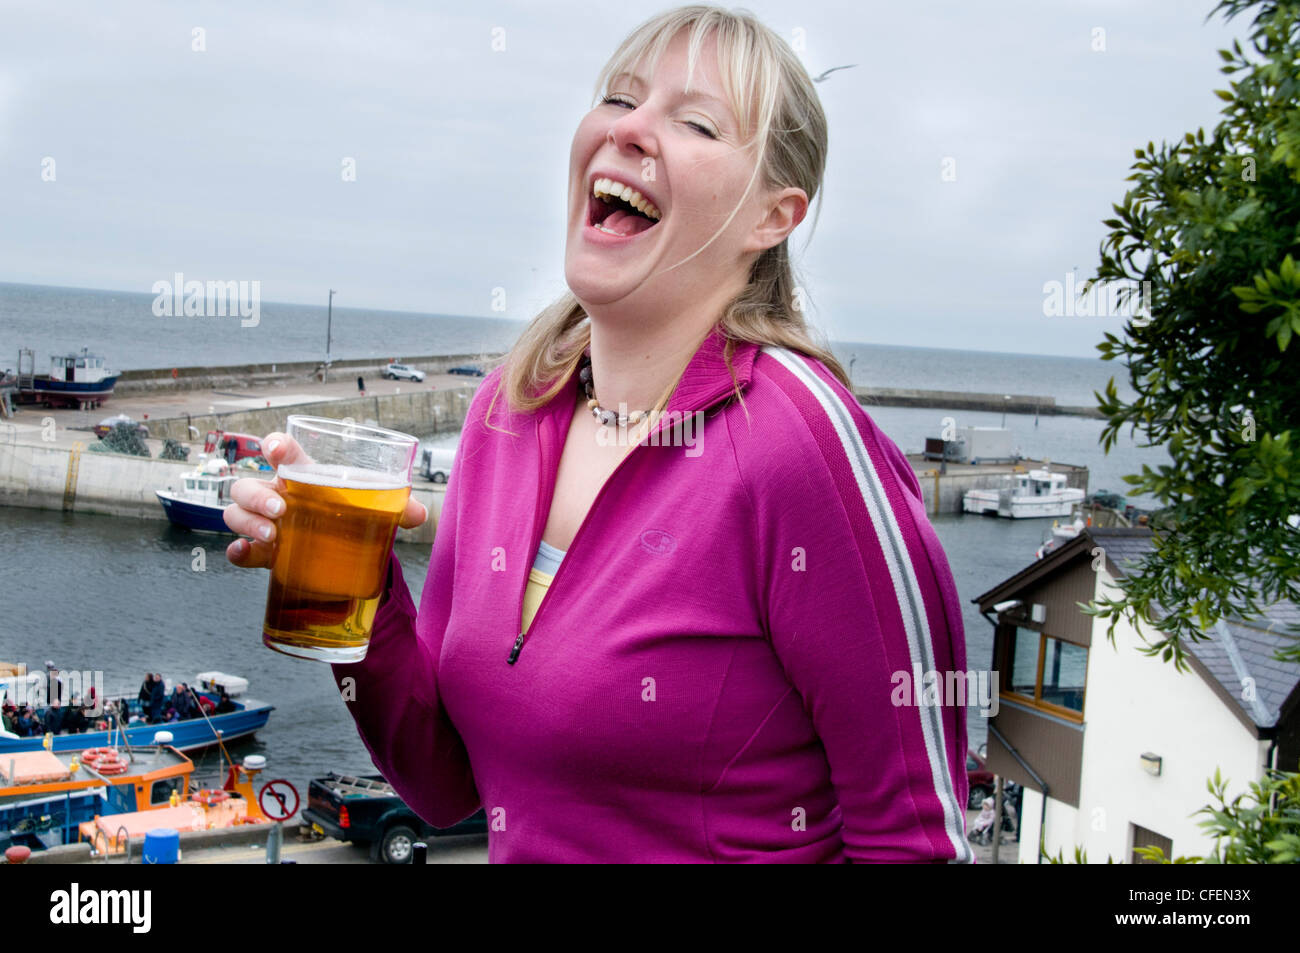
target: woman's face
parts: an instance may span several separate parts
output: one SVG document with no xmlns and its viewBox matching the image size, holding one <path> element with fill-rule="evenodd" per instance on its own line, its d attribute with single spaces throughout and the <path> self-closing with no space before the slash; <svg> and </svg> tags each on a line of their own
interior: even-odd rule
<svg viewBox="0 0 1300 953">
<path fill-rule="evenodd" d="M 652 77 L 641 70 L 612 79 L 607 101 L 596 105 L 580 122 L 572 142 L 565 280 L 584 307 L 625 303 L 638 310 L 654 307 L 673 308 L 676 302 L 706 298 L 746 277 L 749 260 L 766 245 L 755 239 L 755 227 L 765 216 L 764 200 L 769 198 L 758 184 L 728 227 L 709 247 L 681 266 L 665 271 L 699 250 L 717 232 L 740 200 L 753 171 L 756 150 L 741 141 L 739 126 L 721 86 L 712 38 L 701 44 L 690 95 L 685 95 L 687 34 L 682 31 L 666 49 Z M 641 194 L 630 196 L 641 208 L 640 215 L 620 201 L 607 202 L 595 194 L 609 178 Z"/>
</svg>

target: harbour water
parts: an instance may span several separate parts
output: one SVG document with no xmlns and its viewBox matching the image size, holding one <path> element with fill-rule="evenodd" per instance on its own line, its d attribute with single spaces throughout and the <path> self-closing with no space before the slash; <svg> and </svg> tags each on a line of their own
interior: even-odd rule
<svg viewBox="0 0 1300 953">
<path fill-rule="evenodd" d="M 287 777 L 304 792 L 307 779 L 330 769 L 367 773 L 374 770 L 326 666 L 285 657 L 262 647 L 260 633 L 267 581 L 265 572 L 235 569 L 223 557 L 227 538 L 189 534 L 160 522 L 0 507 L 0 530 L 6 543 L 0 561 L 0 661 L 24 662 L 38 671 L 47 658 L 61 667 L 103 671 L 107 690 L 136 691 L 146 671 L 162 671 L 169 680 L 191 681 L 198 671 L 214 669 L 250 678 L 250 695 L 276 705 L 268 726 L 253 741 L 235 744 L 232 754 L 266 754 L 270 776 Z M 152 296 L 0 284 L 0 343 L 14 354 L 0 353 L 0 369 L 16 358 L 17 346 L 35 347 L 39 369 L 49 353 L 88 346 L 107 355 L 117 369 L 311 359 L 323 356 L 324 307 L 263 303 L 260 327 L 241 329 L 236 318 L 155 318 L 150 309 Z M 1089 359 L 836 344 L 833 349 L 862 385 L 1052 395 L 1059 403 L 1086 404 L 1120 367 Z M 989 665 L 991 628 L 969 600 L 1030 563 L 1050 520 L 1012 520 L 946 515 L 933 517 L 963 599 L 969 667 Z M 338 358 L 505 350 L 513 340 L 519 323 L 430 315 L 411 315 L 335 307 L 333 356 Z M 1138 447 L 1126 433 L 1109 456 L 1098 445 L 1102 420 L 1008 414 L 1005 421 L 1025 455 L 1091 467 L 1090 489 L 1128 490 L 1121 476 L 1168 461 L 1164 449 Z M 918 451 L 950 415 L 958 425 L 998 426 L 1002 414 L 868 406 L 869 414 L 904 451 Z M 427 546 L 397 547 L 411 593 L 419 601 L 430 554 Z M 984 719 L 971 710 L 969 741 L 976 748 L 985 738 Z M 199 772 L 216 772 L 216 754 L 199 758 Z M 428 437 L 425 444 L 454 446 L 457 437 Z"/>
</svg>

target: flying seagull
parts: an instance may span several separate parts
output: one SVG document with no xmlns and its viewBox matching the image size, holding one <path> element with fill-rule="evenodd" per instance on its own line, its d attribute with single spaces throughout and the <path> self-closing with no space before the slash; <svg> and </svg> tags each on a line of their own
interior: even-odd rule
<svg viewBox="0 0 1300 953">
<path fill-rule="evenodd" d="M 831 68 L 822 73 L 818 76 L 813 78 L 813 82 L 822 82 L 833 72 L 843 69 L 852 68 L 858 64 L 850 64 L 845 66 L 839 66 Z"/>
</svg>

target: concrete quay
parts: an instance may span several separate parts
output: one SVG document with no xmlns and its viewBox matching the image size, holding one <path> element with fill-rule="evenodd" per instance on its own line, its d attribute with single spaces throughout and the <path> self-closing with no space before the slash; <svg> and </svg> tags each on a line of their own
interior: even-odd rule
<svg viewBox="0 0 1300 953">
<path fill-rule="evenodd" d="M 120 389 L 103 409 L 85 411 L 20 405 L 12 417 L 0 420 L 0 504 L 150 519 L 166 519 L 153 492 L 177 480 L 192 464 L 156 459 L 166 437 L 191 447 L 190 461 L 196 460 L 207 431 L 217 429 L 264 435 L 283 428 L 290 413 L 319 415 L 419 434 L 460 431 L 472 396 L 483 379 L 430 371 L 424 382 L 392 381 L 368 374 L 364 396 L 357 390 L 355 369 L 337 361 L 323 381 L 302 371 L 318 365 L 267 365 L 265 375 L 251 365 L 245 368 L 201 369 L 204 373 L 128 372 L 143 375 L 141 387 Z M 908 456 L 924 493 L 927 513 L 960 513 L 962 496 L 967 489 L 999 486 L 1008 475 L 1045 464 L 1034 459 L 999 465 L 948 463 L 945 468 L 917 453 Z M 152 459 L 88 451 L 97 440 L 90 428 L 108 415 L 125 414 L 149 426 Z M 1002 395 L 964 395 L 939 391 L 858 391 L 866 405 L 924 400 L 942 408 L 959 409 L 987 399 L 1005 403 Z M 440 514 L 445 487 L 417 480 L 412 493 L 435 515 Z M 1053 462 L 1052 468 L 1068 475 L 1068 485 L 1088 490 L 1087 468 Z M 413 530 L 399 530 L 399 541 L 432 544 L 435 520 Z M 194 381 L 218 379 L 243 382 L 239 389 L 199 388 Z M 1052 398 L 1019 397 L 1020 402 L 1033 402 L 1045 414 Z M 1008 409 L 1016 413 L 1029 405 L 1010 402 Z M 442 360 L 470 363 L 457 355 Z"/>
<path fill-rule="evenodd" d="M 890 388 L 870 388 L 854 387 L 854 394 L 864 407 L 882 406 L 934 408 L 949 410 L 975 410 L 1049 416 L 1060 415 L 1086 416 L 1100 419 L 1104 417 L 1095 406 L 1058 405 L 1054 397 L 1039 395 L 1015 395 L 937 390 Z"/>
<path fill-rule="evenodd" d="M 327 382 L 274 382 L 237 392 L 161 389 L 114 397 L 106 407 L 89 411 L 19 406 L 13 417 L 0 420 L 0 504 L 156 520 L 167 519 L 153 491 L 177 482 L 184 471 L 194 466 L 209 428 L 263 434 L 284 429 L 287 415 L 300 413 L 339 418 L 351 416 L 359 423 L 424 434 L 459 431 L 479 378 L 431 374 L 422 384 L 403 381 L 368 381 L 365 397 L 358 395 L 355 377 Z M 90 429 L 106 416 L 124 413 L 149 426 L 151 458 L 88 451 L 99 440 Z M 411 492 L 435 517 L 413 530 L 398 530 L 400 542 L 431 544 L 446 487 L 416 479 Z M 156 459 L 167 436 L 191 447 L 189 463 Z"/>
<path fill-rule="evenodd" d="M 924 457 L 923 453 L 911 453 L 906 455 L 920 484 L 927 514 L 961 513 L 963 498 L 966 490 L 1001 487 L 1009 476 L 1048 466 L 1053 472 L 1067 474 L 1067 487 L 1082 489 L 1088 493 L 1089 471 L 1087 467 L 1044 460 L 1025 458 L 1014 463 L 994 464 L 968 464 L 949 461 L 944 464 Z"/>
</svg>

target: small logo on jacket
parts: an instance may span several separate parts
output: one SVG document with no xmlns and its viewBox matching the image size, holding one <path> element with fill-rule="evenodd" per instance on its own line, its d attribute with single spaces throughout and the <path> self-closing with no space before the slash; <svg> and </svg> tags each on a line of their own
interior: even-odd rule
<svg viewBox="0 0 1300 953">
<path fill-rule="evenodd" d="M 651 529 L 643 532 L 640 536 L 640 542 L 642 547 L 649 552 L 659 555 L 665 555 L 672 552 L 676 547 L 676 539 L 668 532 L 656 529 Z"/>
</svg>

